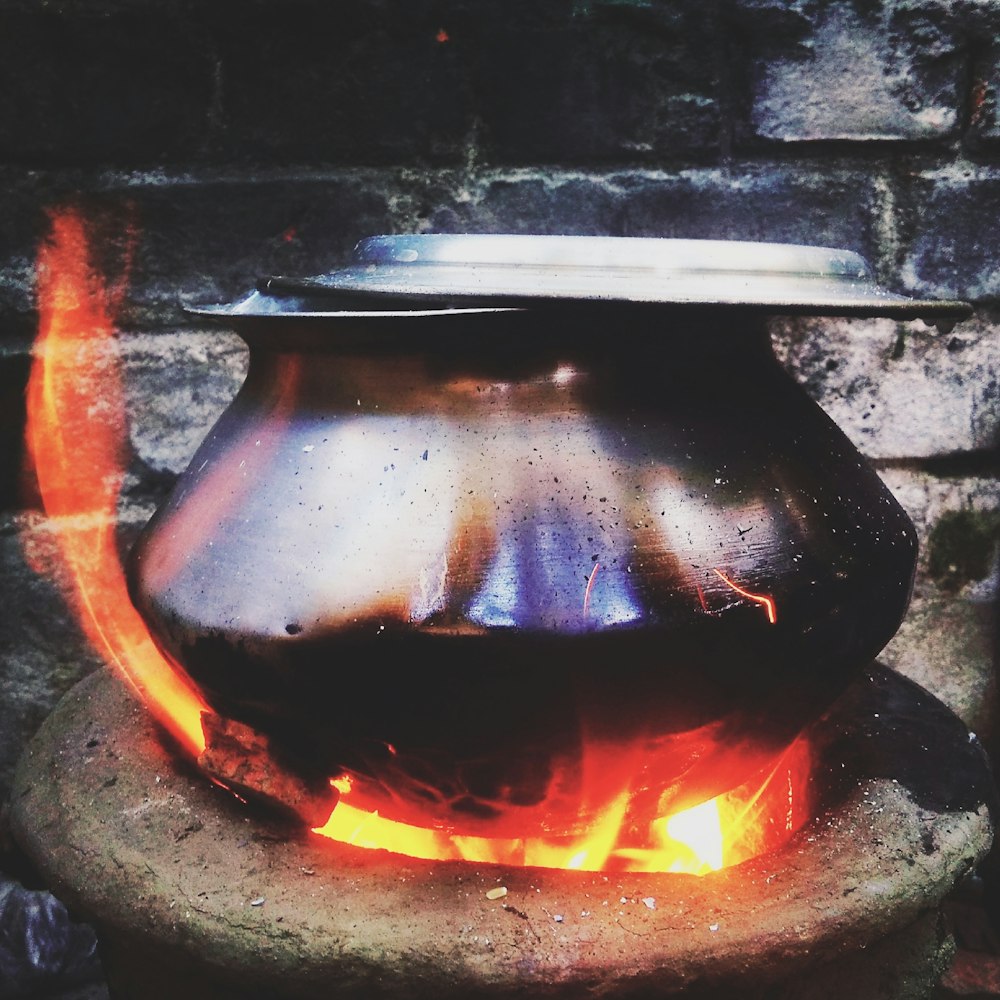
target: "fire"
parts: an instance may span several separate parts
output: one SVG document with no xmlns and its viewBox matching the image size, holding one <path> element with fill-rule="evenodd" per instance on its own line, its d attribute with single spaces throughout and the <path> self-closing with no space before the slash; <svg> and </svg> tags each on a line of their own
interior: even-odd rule
<svg viewBox="0 0 1000 1000">
<path fill-rule="evenodd" d="M 89 236 L 82 214 L 71 209 L 51 214 L 51 235 L 40 248 L 37 265 L 37 298 L 39 326 L 27 396 L 26 441 L 44 507 L 56 531 L 61 554 L 72 575 L 81 625 L 91 642 L 111 660 L 157 718 L 188 752 L 199 753 L 204 745 L 200 719 L 205 705 L 194 690 L 157 651 L 143 621 L 131 606 L 116 545 L 116 506 L 123 476 L 122 465 L 127 444 L 120 370 L 114 352 L 114 317 L 118 297 L 106 278 L 92 266 Z M 98 358 L 102 365 L 100 384 L 94 376 L 80 377 Z"/>
<path fill-rule="evenodd" d="M 351 803 L 354 790 L 349 780 L 336 783 L 343 796 L 326 824 L 314 831 L 335 840 L 366 847 L 381 848 L 419 858 L 600 871 L 659 871 L 703 875 L 741 862 L 778 846 L 809 818 L 807 796 L 802 791 L 808 784 L 811 756 L 808 742 L 802 737 L 787 748 L 769 768 L 729 792 L 684 810 L 655 817 L 639 817 L 629 814 L 634 803 L 633 789 L 623 789 L 583 838 L 561 841 L 530 837 L 511 839 L 461 836 L 391 820 Z"/>
<path fill-rule="evenodd" d="M 770 624 L 775 624 L 777 620 L 777 613 L 775 601 L 767 595 L 753 593 L 741 587 L 717 568 L 713 570 L 719 578 L 738 594 L 756 603 L 761 604 L 765 611 Z"/>
<path fill-rule="evenodd" d="M 37 265 L 38 332 L 27 398 L 27 443 L 45 510 L 56 532 L 62 557 L 71 574 L 80 622 L 89 639 L 115 667 L 187 753 L 197 756 L 206 746 L 200 719 L 208 706 L 185 676 L 159 653 L 142 619 L 131 605 L 116 542 L 116 510 L 128 447 L 120 365 L 116 349 L 116 314 L 128 272 L 127 254 L 120 285 L 114 286 L 95 264 L 90 228 L 81 212 L 71 208 L 51 213 L 51 232 L 39 250 Z M 468 836 L 379 816 L 347 778 L 333 779 L 341 798 L 328 820 L 314 833 L 340 842 L 428 859 L 448 859 L 586 870 L 672 871 L 702 874 L 742 861 L 777 845 L 806 820 L 810 756 L 808 743 L 800 738 L 758 775 L 723 795 L 681 811 L 659 811 L 648 788 L 634 788 L 628 783 L 604 799 L 605 806 L 585 835 L 573 838 L 495 838 Z M 772 598 L 746 591 L 716 569 L 725 583 L 742 596 L 761 604 L 773 624 L 776 612 Z M 599 566 L 595 563 L 582 598 L 585 615 Z"/>
<path fill-rule="evenodd" d="M 721 823 L 718 800 L 713 799 L 669 817 L 663 821 L 665 836 L 691 849 L 710 870 L 720 870 L 724 862 L 724 840 Z"/>
</svg>

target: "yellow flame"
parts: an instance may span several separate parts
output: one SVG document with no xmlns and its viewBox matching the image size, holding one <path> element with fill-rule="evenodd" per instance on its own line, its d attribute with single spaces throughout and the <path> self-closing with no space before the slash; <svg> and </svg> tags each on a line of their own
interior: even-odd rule
<svg viewBox="0 0 1000 1000">
<path fill-rule="evenodd" d="M 624 790 L 583 837 L 552 841 L 541 837 L 497 838 L 465 836 L 391 820 L 348 800 L 357 794 L 349 779 L 334 782 L 343 796 L 329 821 L 313 832 L 330 839 L 431 860 L 456 860 L 594 871 L 672 872 L 702 875 L 743 861 L 781 843 L 805 822 L 809 814 L 806 789 L 811 762 L 809 743 L 801 738 L 789 746 L 768 770 L 729 792 L 686 809 L 654 819 L 645 847 L 626 843 L 623 834 L 633 794 Z"/>
<path fill-rule="evenodd" d="M 685 846 L 710 870 L 716 871 L 723 867 L 724 842 L 718 802 L 713 799 L 670 816 L 663 823 L 667 837 Z"/>
</svg>

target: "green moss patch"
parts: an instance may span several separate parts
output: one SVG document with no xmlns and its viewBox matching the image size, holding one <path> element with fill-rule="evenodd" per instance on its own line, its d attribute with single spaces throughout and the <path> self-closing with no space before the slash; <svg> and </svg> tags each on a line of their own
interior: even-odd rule
<svg viewBox="0 0 1000 1000">
<path fill-rule="evenodd" d="M 1000 510 L 982 511 L 963 509 L 949 512 L 940 518 L 931 531 L 928 540 L 928 570 L 931 577 L 943 587 L 950 590 L 957 590 L 969 582 L 985 578 L 990 572 L 1000 537 Z"/>
</svg>

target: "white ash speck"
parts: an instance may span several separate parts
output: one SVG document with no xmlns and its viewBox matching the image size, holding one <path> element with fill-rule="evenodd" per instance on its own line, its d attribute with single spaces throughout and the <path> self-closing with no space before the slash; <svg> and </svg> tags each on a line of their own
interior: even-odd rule
<svg viewBox="0 0 1000 1000">
<path fill-rule="evenodd" d="M 487 899 L 492 900 L 500 899 L 506 896 L 508 892 L 507 888 L 504 886 L 498 886 L 500 887 L 495 887 L 489 890 L 485 893 Z"/>
<path fill-rule="evenodd" d="M 717 932 L 719 929 L 719 923 L 715 923 L 710 925 L 709 926 L 709 930 L 712 932 Z"/>
<path fill-rule="evenodd" d="M 656 910 L 656 901 L 654 897 L 646 897 L 641 900 L 649 910 Z"/>
<path fill-rule="evenodd" d="M 564 916 L 561 914 L 554 914 L 552 919 L 556 922 L 561 923 L 564 921 Z"/>
<path fill-rule="evenodd" d="M 265 902 L 265 897 L 261 896 L 250 901 L 250 906 L 257 907 L 262 906 Z"/>
</svg>

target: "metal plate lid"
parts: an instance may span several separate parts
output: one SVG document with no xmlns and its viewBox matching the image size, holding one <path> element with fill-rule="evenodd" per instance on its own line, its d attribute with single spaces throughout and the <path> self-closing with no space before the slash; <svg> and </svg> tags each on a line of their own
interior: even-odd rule
<svg viewBox="0 0 1000 1000">
<path fill-rule="evenodd" d="M 465 307 L 537 306 L 544 302 L 607 302 L 742 307 L 780 313 L 855 314 L 904 318 L 960 318 L 972 312 L 967 302 L 912 299 L 880 287 L 868 262 L 852 251 L 800 245 L 740 241 L 588 236 L 517 235 L 423 235 L 373 236 L 359 242 L 347 267 L 306 279 L 280 276 L 261 279 L 253 305 L 249 300 L 227 311 L 244 315 L 334 311 L 370 301 L 370 308 L 438 306 Z"/>
</svg>

